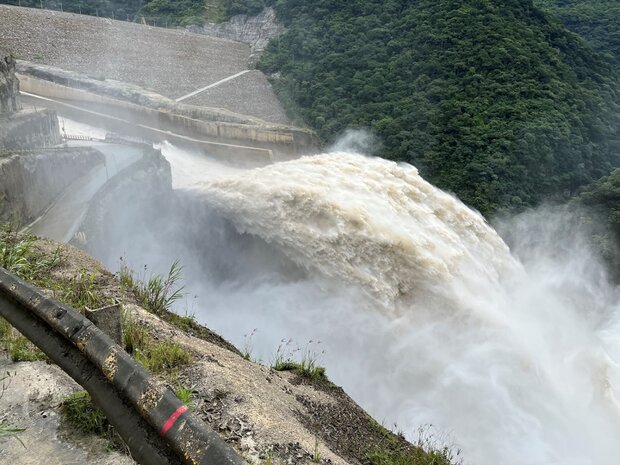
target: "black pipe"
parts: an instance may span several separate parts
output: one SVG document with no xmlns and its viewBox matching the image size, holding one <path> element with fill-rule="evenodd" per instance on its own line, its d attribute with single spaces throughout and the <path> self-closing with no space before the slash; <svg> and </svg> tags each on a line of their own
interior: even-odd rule
<svg viewBox="0 0 620 465">
<path fill-rule="evenodd" d="M 124 397 L 148 424 L 163 437 L 180 458 L 187 464 L 232 465 L 240 465 L 244 463 L 239 455 L 197 417 L 186 409 L 176 396 L 153 378 L 122 349 L 93 324 L 77 311 L 42 295 L 39 291 L 4 270 L 0 267 L 0 303 L 4 301 L 12 302 L 12 311 L 2 311 L 3 316 L 10 322 L 15 318 L 14 313 L 30 312 L 58 334 L 67 343 L 78 349 L 107 381 L 113 384 L 117 391 L 117 396 Z M 106 405 L 101 405 L 103 411 L 107 414 Z M 32 342 L 38 345 L 36 338 Z"/>
<path fill-rule="evenodd" d="M 3 292 L 0 292 L 0 315 L 44 352 L 47 356 L 88 392 L 96 405 L 104 411 L 108 420 L 116 429 L 127 445 L 133 458 L 139 463 L 146 465 L 173 465 L 181 462 L 171 454 L 169 448 L 158 436 L 153 434 L 152 429 L 118 393 L 94 364 L 87 359 L 78 349 L 30 312 L 26 311 Z"/>
</svg>

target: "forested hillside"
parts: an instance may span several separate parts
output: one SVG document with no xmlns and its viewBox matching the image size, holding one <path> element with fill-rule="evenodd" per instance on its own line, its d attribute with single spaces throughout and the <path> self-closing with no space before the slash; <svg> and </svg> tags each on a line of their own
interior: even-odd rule
<svg viewBox="0 0 620 465">
<path fill-rule="evenodd" d="M 206 21 L 225 21 L 229 16 L 229 7 L 234 8 L 234 0 L 99 0 L 0 0 L 0 3 L 38 8 L 45 8 L 112 18 L 131 21 L 137 21 L 143 16 L 150 25 L 167 26 L 195 24 Z M 248 6 L 253 2 L 248 2 Z"/>
<path fill-rule="evenodd" d="M 0 3 L 26 7 L 41 8 L 45 8 L 85 14 L 106 17 L 114 17 L 125 20 L 133 18 L 145 2 L 142 0 L 128 0 L 124 1 L 118 0 L 2 0 Z"/>
<path fill-rule="evenodd" d="M 595 237 L 595 244 L 610 264 L 610 269 L 615 278 L 620 281 L 620 167 L 609 175 L 595 182 L 577 197 L 575 201 L 588 207 L 587 211 L 590 222 L 597 222 L 602 218 L 606 223 L 600 228 L 596 228 L 598 233 Z"/>
<path fill-rule="evenodd" d="M 5 4 L 29 7 L 50 9 L 112 18 L 131 21 L 136 21 L 144 17 L 148 23 L 160 26 L 168 26 L 198 24 L 206 21 L 213 22 L 225 21 L 235 14 L 258 14 L 271 1 L 267 0 L 124 0 L 0 0 L 0 4 Z"/>
<path fill-rule="evenodd" d="M 585 39 L 598 51 L 607 55 L 620 62 L 620 1 L 616 0 L 535 0 L 535 4 L 558 18 L 571 30 L 580 35 Z"/>
<path fill-rule="evenodd" d="M 590 50 L 579 38 L 525 0 L 484 1 L 424 0 L 413 2 L 402 0 L 376 1 L 317 0 L 311 4 L 300 0 L 281 0 L 274 3 L 279 17 L 289 29 L 288 33 L 272 44 L 259 66 L 267 73 L 281 76 L 273 82 L 284 102 L 326 140 L 331 140 L 348 127 L 366 127 L 372 129 L 384 144 L 382 156 L 415 164 L 434 184 L 457 193 L 465 202 L 490 215 L 498 210 L 533 205 L 547 197 L 568 197 L 580 187 L 609 173 L 618 163 L 620 148 L 618 133 L 618 86 L 611 66 Z"/>
<path fill-rule="evenodd" d="M 616 62 L 608 58 L 618 56 L 620 1 L 607 0 L 421 0 L 414 2 L 406 0 L 130 0 L 63 0 L 64 10 L 136 19 L 141 15 L 170 25 L 223 20 L 237 13 L 255 14 L 268 5 L 273 6 L 289 31 L 271 44 L 259 67 L 271 76 L 279 96 L 297 122 L 309 125 L 328 143 L 348 128 L 369 128 L 383 145 L 378 155 L 415 164 L 434 184 L 452 191 L 470 205 L 487 214 L 534 205 L 544 198 L 567 199 L 620 165 L 619 109 L 620 99 Z M 22 5 L 40 6 L 41 0 L 19 0 Z M 60 1 L 47 0 L 45 6 L 59 8 Z M 568 31 L 564 24 L 585 38 Z"/>
</svg>

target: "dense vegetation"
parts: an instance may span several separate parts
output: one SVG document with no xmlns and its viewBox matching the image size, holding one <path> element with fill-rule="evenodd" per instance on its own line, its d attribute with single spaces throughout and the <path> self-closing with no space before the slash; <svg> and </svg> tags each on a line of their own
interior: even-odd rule
<svg viewBox="0 0 620 465">
<path fill-rule="evenodd" d="M 205 21 L 218 22 L 227 20 L 231 15 L 244 13 L 257 14 L 265 7 L 262 0 L 130 0 L 126 1 L 118 0 L 0 0 L 0 3 L 30 7 L 51 9 L 106 17 L 131 21 L 140 21 L 143 16 L 149 24 L 154 24 L 158 26 L 169 26 L 193 24 L 200 23 Z"/>
<path fill-rule="evenodd" d="M 582 198 L 599 209 L 609 208 L 606 200 L 592 192 L 610 181 L 605 177 L 620 164 L 620 88 L 617 75 L 620 47 L 620 3 L 615 0 L 384 0 L 130 0 L 63 0 L 64 10 L 136 19 L 143 14 L 161 24 L 184 24 L 206 20 L 219 21 L 238 13 L 256 14 L 266 6 L 273 6 L 289 31 L 271 44 L 258 67 L 273 76 L 274 87 L 295 121 L 312 126 L 327 143 L 349 128 L 369 128 L 383 145 L 378 155 L 415 164 L 432 183 L 457 193 L 465 202 L 486 214 L 536 205 L 542 198 L 569 199 L 591 184 Z M 59 0 L 19 0 L 24 5 L 59 8 Z"/>
<path fill-rule="evenodd" d="M 620 3 L 616 0 L 535 0 L 535 4 L 557 17 L 570 29 L 583 37 L 598 51 L 608 55 L 616 61 L 620 61 Z"/>
<path fill-rule="evenodd" d="M 421 0 L 415 3 L 403 0 L 377 1 L 316 0 L 312 5 L 300 0 L 280 0 L 274 3 L 280 18 L 290 30 L 270 47 L 259 66 L 268 73 L 281 76 L 273 82 L 284 103 L 328 141 L 350 127 L 370 127 L 383 143 L 382 156 L 414 163 L 434 184 L 457 193 L 464 201 L 485 213 L 537 204 L 545 196 L 568 197 L 582 186 L 610 172 L 618 163 L 619 146 L 617 113 L 619 98 L 613 71 L 576 36 L 535 8 L 531 2 L 514 0 L 490 1 Z"/>
<path fill-rule="evenodd" d="M 5 0 L 0 2 L 6 4 L 28 7 L 40 8 L 40 7 L 57 10 L 61 10 L 96 16 L 113 17 L 125 20 L 134 18 L 144 2 L 141 0 L 128 0 L 124 1 L 120 0 Z"/>
<path fill-rule="evenodd" d="M 595 242 L 604 257 L 609 263 L 615 279 L 620 280 L 620 167 L 609 175 L 597 181 L 590 186 L 576 198 L 576 202 L 580 203 L 589 207 L 587 210 L 590 222 L 598 222 L 602 219 L 607 222 L 600 228 L 595 228 Z"/>
</svg>

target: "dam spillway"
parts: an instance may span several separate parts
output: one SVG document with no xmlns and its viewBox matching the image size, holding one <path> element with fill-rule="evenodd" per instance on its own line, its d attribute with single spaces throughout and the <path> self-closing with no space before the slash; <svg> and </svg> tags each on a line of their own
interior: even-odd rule
<svg viewBox="0 0 620 465">
<path fill-rule="evenodd" d="M 423 181 L 413 167 L 350 153 L 321 154 L 250 170 L 211 167 L 175 146 L 166 143 L 161 150 L 171 163 L 175 189 L 169 203 L 117 211 L 118 224 L 107 227 L 105 241 L 92 245 L 94 254 L 113 267 L 120 255 L 131 264 L 147 263 L 159 270 L 176 257 L 183 262 L 188 289 L 194 300 L 178 307 L 180 312 L 196 309 L 197 318 L 238 344 L 255 328 L 253 344 L 260 358 L 268 361 L 278 349 L 313 353 L 327 366 L 328 375 L 374 415 L 396 425 L 413 439 L 419 427 L 432 424 L 434 431 L 449 432 L 449 441 L 474 463 L 604 463 L 604 459 L 619 453 L 613 432 L 619 427 L 617 354 L 613 340 L 617 336 L 618 290 L 606 284 L 587 250 L 576 247 L 563 257 L 554 256 L 552 243 L 561 240 L 554 215 L 549 213 L 549 234 L 535 238 L 551 253 L 519 262 L 484 219 L 454 198 Z M 582 272 L 569 276 L 560 271 L 569 264 Z"/>
</svg>

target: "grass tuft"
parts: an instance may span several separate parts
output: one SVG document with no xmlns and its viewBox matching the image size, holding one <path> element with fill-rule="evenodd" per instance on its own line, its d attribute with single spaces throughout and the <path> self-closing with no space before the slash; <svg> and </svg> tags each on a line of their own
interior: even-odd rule
<svg viewBox="0 0 620 465">
<path fill-rule="evenodd" d="M 191 354 L 186 350 L 182 348 L 176 343 L 164 342 L 155 342 L 151 340 L 146 346 L 137 349 L 133 354 L 136 361 L 145 367 L 149 371 L 156 374 L 172 374 L 177 372 L 179 368 L 190 363 L 191 359 Z"/>
<path fill-rule="evenodd" d="M 9 356 L 13 362 L 26 362 L 43 361 L 48 359 L 46 355 L 25 337 L 20 334 L 11 339 L 9 343 Z"/>
<path fill-rule="evenodd" d="M 315 441 L 313 453 L 311 459 L 312 463 L 320 463 L 322 459 L 320 452 L 318 438 L 315 437 Z"/>
<path fill-rule="evenodd" d="M 177 373 L 180 368 L 188 364 L 192 361 L 192 356 L 190 352 L 175 343 L 164 341 L 160 342 L 153 339 L 146 328 L 139 325 L 125 312 L 123 315 L 123 323 L 124 342 L 126 351 L 133 355 L 134 359 L 146 369 L 155 374 L 162 374 L 171 376 Z"/>
<path fill-rule="evenodd" d="M 194 314 L 187 314 L 183 316 L 173 312 L 168 312 L 164 319 L 169 323 L 186 332 L 190 331 L 200 327 L 199 323 L 198 323 Z"/>
<path fill-rule="evenodd" d="M 244 347 L 242 353 L 245 360 L 252 361 L 253 344 L 252 340 L 257 331 L 257 328 L 255 328 L 249 333 L 244 334 Z"/>
<path fill-rule="evenodd" d="M 404 441 L 402 434 L 396 435 L 391 432 L 375 421 L 371 419 L 371 425 L 383 438 L 381 444 L 372 448 L 367 454 L 368 464 L 375 465 L 458 465 L 462 464 L 462 460 L 460 456 L 460 450 L 455 452 L 449 447 L 439 445 L 431 436 L 427 428 L 420 428 L 418 431 L 418 439 L 416 443 L 412 445 Z"/>
<path fill-rule="evenodd" d="M 60 249 L 58 249 L 50 256 L 46 256 L 38 251 L 35 246 L 36 237 L 32 236 L 24 236 L 15 231 L 11 225 L 0 225 L 0 266 L 12 273 L 25 280 L 38 284 L 48 277 L 50 271 L 59 264 L 61 257 Z"/>
<path fill-rule="evenodd" d="M 54 291 L 55 296 L 57 295 L 62 302 L 76 309 L 81 310 L 88 308 L 92 310 L 103 307 L 108 304 L 114 302 L 106 302 L 101 291 L 100 285 L 97 283 L 98 271 L 90 273 L 81 270 L 80 274 L 65 282 L 58 283 Z"/>
<path fill-rule="evenodd" d="M 275 355 L 271 368 L 277 371 L 293 371 L 300 376 L 309 380 L 316 382 L 325 382 L 329 381 L 326 375 L 326 369 L 318 364 L 319 357 L 324 354 L 324 351 L 318 352 L 311 348 L 313 344 L 321 344 L 320 341 L 314 341 L 310 340 L 303 351 L 300 362 L 295 360 L 295 355 L 301 350 L 299 347 L 291 349 L 292 339 L 283 339 Z"/>
<path fill-rule="evenodd" d="M 69 427 L 78 432 L 85 435 L 95 435 L 101 437 L 107 441 L 111 449 L 127 452 L 127 449 L 122 439 L 100 409 L 94 405 L 90 396 L 87 391 L 78 391 L 65 398 L 62 404 L 62 410 L 63 419 Z"/>
<path fill-rule="evenodd" d="M 62 412 L 66 421 L 76 430 L 83 434 L 93 434 L 103 436 L 108 433 L 109 425 L 105 416 L 102 411 L 93 404 L 90 395 L 85 391 L 78 391 L 65 398 L 62 404 Z"/>
<path fill-rule="evenodd" d="M 149 311 L 155 314 L 160 315 L 170 311 L 173 304 L 184 296 L 183 292 L 184 287 L 178 285 L 182 278 L 182 269 L 178 260 L 173 263 L 170 268 L 167 275 L 156 274 L 146 278 L 146 266 L 143 279 L 135 277 L 133 272 L 121 258 L 121 265 L 119 273 L 119 277 L 122 287 L 129 290 L 133 290 L 140 304 Z"/>
<path fill-rule="evenodd" d="M 13 362 L 30 362 L 47 360 L 47 356 L 24 336 L 23 336 L 4 319 L 0 317 L 0 349 L 5 351 Z"/>
<path fill-rule="evenodd" d="M 194 402 L 193 398 L 194 390 L 193 386 L 189 388 L 186 388 L 179 384 L 174 391 L 176 395 L 183 404 L 189 408 L 193 408 Z"/>
</svg>

